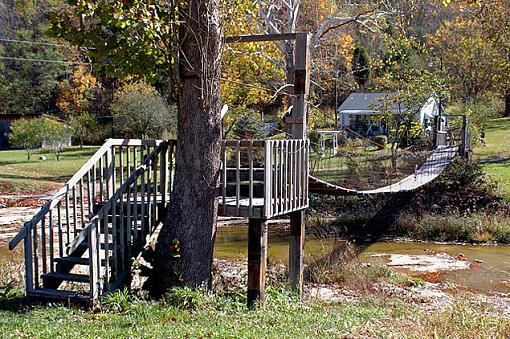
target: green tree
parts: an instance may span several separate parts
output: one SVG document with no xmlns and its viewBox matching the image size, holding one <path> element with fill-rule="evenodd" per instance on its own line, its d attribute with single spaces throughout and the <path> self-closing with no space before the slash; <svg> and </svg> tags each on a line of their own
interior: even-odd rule
<svg viewBox="0 0 510 339">
<path fill-rule="evenodd" d="M 71 129 L 73 136 L 79 140 L 80 144 L 80 149 L 84 148 L 83 147 L 84 141 L 88 137 L 89 139 L 94 139 L 89 137 L 95 135 L 99 125 L 98 121 L 95 115 L 90 113 L 85 113 L 78 115 L 72 115 L 69 119 L 69 125 Z"/>
<path fill-rule="evenodd" d="M 216 224 L 217 204 L 217 188 L 221 147 L 221 111 L 220 97 L 221 51 L 220 20 L 217 0 L 190 0 L 186 2 L 179 0 L 154 0 L 150 2 L 139 0 L 121 1 L 95 0 L 69 1 L 69 8 L 52 16 L 51 29 L 54 35 L 65 39 L 78 46 L 94 46 L 86 52 L 93 62 L 96 70 L 123 78 L 141 79 L 151 83 L 173 83 L 178 99 L 178 134 L 172 202 L 167 219 L 159 235 L 154 273 L 155 291 L 163 294 L 170 286 L 178 283 L 196 287 L 206 285 L 210 282 Z M 180 244 L 180 257 L 174 258 L 172 249 L 176 241 Z"/>
<path fill-rule="evenodd" d="M 43 136 L 42 119 L 21 119 L 17 120 L 11 124 L 11 130 L 9 134 L 9 140 L 13 145 L 21 147 L 27 152 L 27 158 L 30 162 L 31 157 L 35 150 L 42 142 L 44 138 Z"/>
<path fill-rule="evenodd" d="M 166 138 L 176 139 L 177 112 L 175 107 L 170 107 L 162 96 L 151 86 L 142 82 L 138 82 L 131 84 L 127 84 L 116 94 L 116 98 L 110 108 L 114 115 L 114 123 L 117 130 L 123 135 L 132 138 L 151 138 L 155 139 Z"/>
<path fill-rule="evenodd" d="M 388 129 L 391 146 L 391 163 L 393 171 L 398 171 L 397 165 L 398 151 L 406 139 L 420 139 L 425 134 L 417 118 L 418 114 L 422 106 L 433 96 L 438 102 L 439 97 L 446 98 L 447 92 L 431 92 L 431 90 L 444 88 L 441 80 L 433 72 L 422 73 L 418 70 L 412 72 L 401 74 L 399 81 L 392 82 L 388 83 L 384 89 L 391 92 L 380 103 L 376 104 L 374 108 L 380 112 L 379 119 L 384 122 Z"/>
<path fill-rule="evenodd" d="M 70 140 L 72 134 L 72 130 L 65 124 L 57 120 L 48 117 L 40 118 L 42 130 L 43 143 L 43 147 L 51 150 L 55 156 L 58 162 L 65 146 L 67 146 Z"/>
<path fill-rule="evenodd" d="M 353 54 L 352 65 L 352 71 L 355 78 L 359 86 L 363 88 L 367 85 L 370 77 L 370 66 L 369 57 L 367 51 L 362 47 L 356 47 Z"/>
<path fill-rule="evenodd" d="M 248 110 L 245 114 L 238 118 L 233 129 L 233 132 L 236 139 L 246 140 L 263 139 L 265 135 L 264 132 L 264 125 L 260 118 L 257 111 L 252 110 Z"/>
<path fill-rule="evenodd" d="M 66 66 L 58 63 L 32 61 L 36 59 L 59 61 L 65 60 L 65 56 L 60 49 L 42 45 L 9 42 L 0 45 L 0 55 L 13 59 L 0 59 L 0 68 L 2 75 L 0 79 L 0 113 L 45 114 L 56 110 L 53 98 L 57 89 L 59 78 L 65 74 Z M 21 29 L 15 32 L 15 39 L 30 41 L 55 43 L 55 41 L 40 37 L 42 33 Z"/>
</svg>

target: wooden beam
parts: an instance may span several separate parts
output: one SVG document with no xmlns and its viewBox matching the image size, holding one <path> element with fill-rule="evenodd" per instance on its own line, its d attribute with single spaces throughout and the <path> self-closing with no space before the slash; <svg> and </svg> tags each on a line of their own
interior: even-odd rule
<svg viewBox="0 0 510 339">
<path fill-rule="evenodd" d="M 248 235 L 248 282 L 247 301 L 249 309 L 254 309 L 257 305 L 257 304 L 263 307 L 265 303 L 265 288 L 266 272 L 267 250 L 267 220 L 250 218 L 249 220 Z"/>
<path fill-rule="evenodd" d="M 270 41 L 294 40 L 295 40 L 298 33 L 284 33 L 282 34 L 269 34 L 249 35 L 231 36 L 222 38 L 223 42 L 228 44 L 233 43 L 261 42 Z"/>
<path fill-rule="evenodd" d="M 305 210 L 301 210 L 290 213 L 290 229 L 289 260 L 289 279 L 292 290 L 301 296 L 303 284 L 304 247 L 305 233 Z"/>
</svg>

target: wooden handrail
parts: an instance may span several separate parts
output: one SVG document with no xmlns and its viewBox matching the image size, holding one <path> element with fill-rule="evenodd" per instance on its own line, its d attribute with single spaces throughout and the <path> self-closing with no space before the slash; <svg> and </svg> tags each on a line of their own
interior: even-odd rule
<svg viewBox="0 0 510 339">
<path fill-rule="evenodd" d="M 9 249 L 14 250 L 32 228 L 35 225 L 42 220 L 47 213 L 58 205 L 62 200 L 82 179 L 95 165 L 104 155 L 108 153 L 112 146 L 159 146 L 164 140 L 148 140 L 126 139 L 108 139 L 94 154 L 55 194 L 44 204 L 36 215 L 29 221 L 25 223 L 22 229 L 9 243 Z"/>
<path fill-rule="evenodd" d="M 89 229 L 93 223 L 98 221 L 96 219 L 100 220 L 105 217 L 110 210 L 114 202 L 118 200 L 122 194 L 126 193 L 127 189 L 131 184 L 137 180 L 139 176 L 145 172 L 153 164 L 156 157 L 162 150 L 163 148 L 168 146 L 168 143 L 164 142 L 160 142 L 158 146 L 153 151 L 143 162 L 130 176 L 105 204 L 101 208 L 84 228 L 80 232 L 76 238 L 68 245 L 68 253 L 72 252 L 85 240 L 89 230 Z"/>
</svg>

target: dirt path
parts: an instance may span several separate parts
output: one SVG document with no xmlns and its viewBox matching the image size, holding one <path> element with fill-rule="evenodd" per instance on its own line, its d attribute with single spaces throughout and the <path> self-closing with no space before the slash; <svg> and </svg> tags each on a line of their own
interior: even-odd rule
<svg viewBox="0 0 510 339">
<path fill-rule="evenodd" d="M 38 212 L 40 208 L 56 191 L 49 191 L 40 194 L 32 195 L 16 195 L 0 194 L 0 244 L 9 241 L 21 228 L 24 223 L 29 220 Z"/>
</svg>

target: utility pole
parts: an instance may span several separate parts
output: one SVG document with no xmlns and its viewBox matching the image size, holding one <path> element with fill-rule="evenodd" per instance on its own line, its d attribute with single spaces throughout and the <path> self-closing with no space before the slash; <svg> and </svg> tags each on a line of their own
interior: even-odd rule
<svg viewBox="0 0 510 339">
<path fill-rule="evenodd" d="M 338 63 L 337 59 L 338 49 L 338 44 L 335 44 L 334 69 L 335 74 L 334 78 L 335 82 L 335 128 L 337 128 L 339 124 L 338 109 L 338 73 L 339 75 L 338 68 Z"/>
</svg>

